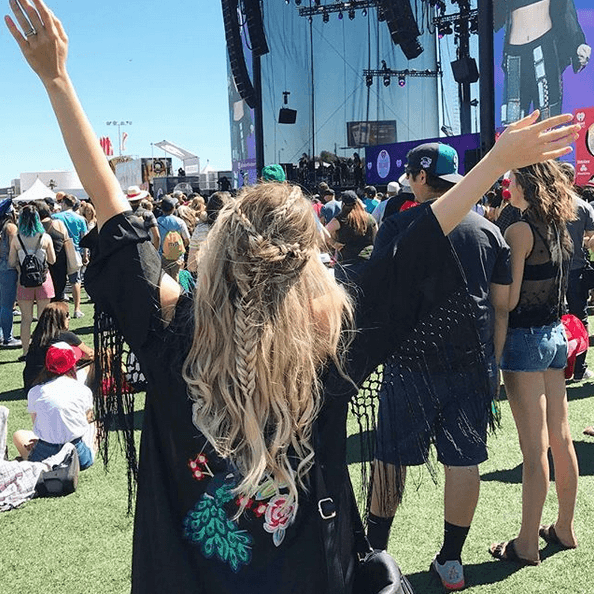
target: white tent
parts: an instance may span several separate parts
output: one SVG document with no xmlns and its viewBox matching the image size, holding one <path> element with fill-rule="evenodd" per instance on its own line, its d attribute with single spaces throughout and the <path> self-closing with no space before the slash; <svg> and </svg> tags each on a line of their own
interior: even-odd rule
<svg viewBox="0 0 594 594">
<path fill-rule="evenodd" d="M 45 198 L 55 198 L 56 194 L 39 179 L 37 179 L 31 187 L 25 192 L 21 194 L 12 201 L 17 202 L 29 202 L 34 201 L 39 199 L 43 200 Z"/>
</svg>

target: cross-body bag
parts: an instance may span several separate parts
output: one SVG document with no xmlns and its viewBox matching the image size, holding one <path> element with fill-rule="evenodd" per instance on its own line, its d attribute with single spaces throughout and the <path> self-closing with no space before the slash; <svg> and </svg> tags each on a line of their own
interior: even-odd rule
<svg viewBox="0 0 594 594">
<path fill-rule="evenodd" d="M 385 551 L 376 551 L 372 549 L 367 539 L 351 485 L 349 479 L 349 495 L 354 537 L 355 551 L 357 559 L 354 573 L 353 594 L 414 594 L 411 584 L 402 573 L 395 560 Z M 342 556 L 339 549 L 336 522 L 336 506 L 326 487 L 321 464 L 316 460 L 314 467 L 315 494 L 318 499 L 317 507 L 326 561 L 328 580 L 327 594 L 343 594 L 346 590 L 344 573 L 341 563 Z"/>
</svg>

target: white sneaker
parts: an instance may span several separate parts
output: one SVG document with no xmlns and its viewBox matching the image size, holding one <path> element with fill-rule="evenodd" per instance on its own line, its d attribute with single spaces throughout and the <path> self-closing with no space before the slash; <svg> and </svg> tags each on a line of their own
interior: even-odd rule
<svg viewBox="0 0 594 594">
<path fill-rule="evenodd" d="M 72 317 L 76 319 L 84 317 L 85 314 L 81 311 L 75 311 Z"/>
<path fill-rule="evenodd" d="M 444 588 L 450 591 L 464 589 L 465 585 L 463 567 L 460 562 L 453 560 L 446 561 L 443 565 L 439 563 L 436 556 L 432 562 L 430 569 L 435 572 L 441 581 Z"/>
</svg>

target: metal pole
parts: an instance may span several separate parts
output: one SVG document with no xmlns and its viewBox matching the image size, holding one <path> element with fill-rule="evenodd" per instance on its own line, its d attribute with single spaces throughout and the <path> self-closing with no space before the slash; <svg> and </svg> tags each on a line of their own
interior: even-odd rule
<svg viewBox="0 0 594 594">
<path fill-rule="evenodd" d="M 255 121 L 256 164 L 257 175 L 258 177 L 265 164 L 264 153 L 263 111 L 262 100 L 262 90 L 261 61 L 260 56 L 253 56 L 253 85 L 256 97 L 256 103 L 254 111 Z"/>
<path fill-rule="evenodd" d="M 493 31 L 493 0 L 480 0 L 479 5 L 479 18 L 478 22 L 479 34 L 479 65 L 480 77 L 479 81 L 480 97 L 480 117 L 481 151 L 482 155 L 486 154 L 495 143 L 495 116 L 494 97 L 495 93 L 494 78 L 494 54 Z"/>
<path fill-rule="evenodd" d="M 459 22 L 460 29 L 459 34 L 459 58 L 470 58 L 470 37 L 469 20 L 470 4 L 468 0 L 459 0 L 461 18 Z M 468 134 L 472 132 L 471 115 L 471 107 L 470 103 L 471 99 L 470 86 L 470 82 L 459 83 L 460 111 L 461 134 Z"/>
</svg>

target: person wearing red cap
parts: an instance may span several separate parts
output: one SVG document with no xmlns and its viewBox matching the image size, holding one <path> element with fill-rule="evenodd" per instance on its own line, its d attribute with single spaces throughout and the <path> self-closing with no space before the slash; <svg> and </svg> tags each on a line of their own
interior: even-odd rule
<svg viewBox="0 0 594 594">
<path fill-rule="evenodd" d="M 93 403 L 91 390 L 76 378 L 76 363 L 82 358 L 82 352 L 78 347 L 69 345 L 65 342 L 57 342 L 48 348 L 45 361 L 45 368 L 38 377 L 36 384 L 28 392 L 28 411 L 31 415 L 33 423 L 33 432 L 21 430 L 12 435 L 15 446 L 24 460 L 41 461 L 59 452 L 65 443 L 71 442 L 76 448 L 79 458 L 81 471 L 90 467 L 94 460 L 93 441 L 94 437 L 93 414 Z"/>
</svg>

